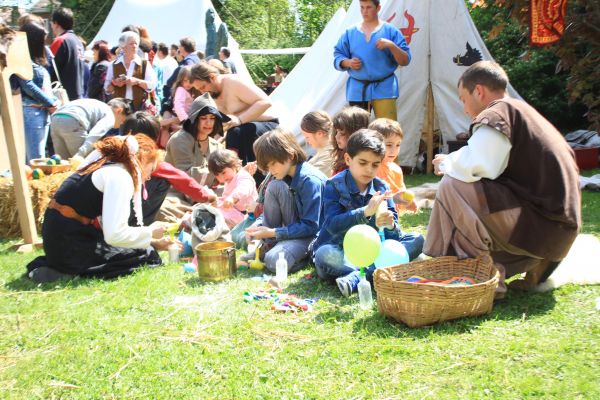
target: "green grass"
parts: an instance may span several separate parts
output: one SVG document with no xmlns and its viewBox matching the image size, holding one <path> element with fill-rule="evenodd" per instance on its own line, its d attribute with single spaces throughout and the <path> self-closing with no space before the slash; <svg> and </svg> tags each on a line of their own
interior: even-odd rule
<svg viewBox="0 0 600 400">
<path fill-rule="evenodd" d="M 305 270 L 291 276 L 289 291 L 304 297 L 320 297 L 312 314 L 274 314 L 266 302 L 243 303 L 243 291 L 258 288 L 264 284 L 251 279 L 252 273 L 218 284 L 205 283 L 175 265 L 142 270 L 133 275 L 110 281 L 76 279 L 69 282 L 37 286 L 21 276 L 25 265 L 34 255 L 17 255 L 6 249 L 10 242 L 3 242 L 0 254 L 0 399 L 98 399 L 102 398 L 187 399 L 384 399 L 490 398 L 599 399 L 600 313 L 594 309 L 594 299 L 600 295 L 600 286 L 567 286 L 546 294 L 509 293 L 507 301 L 495 306 L 491 315 L 454 321 L 422 329 L 411 329 L 382 317 L 375 311 L 360 311 L 356 297 L 344 300 L 334 287 L 306 276 L 313 271 Z M 584 193 L 584 231 L 600 236 L 600 194 Z M 425 232 L 429 211 L 403 218 L 403 224 Z M 436 178 L 406 177 L 409 186 Z"/>
</svg>

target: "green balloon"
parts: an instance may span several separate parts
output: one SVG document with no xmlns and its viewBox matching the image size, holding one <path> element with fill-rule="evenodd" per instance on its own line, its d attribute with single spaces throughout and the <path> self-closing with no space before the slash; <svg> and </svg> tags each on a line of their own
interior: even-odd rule
<svg viewBox="0 0 600 400">
<path fill-rule="evenodd" d="M 378 232 L 373 228 L 367 225 L 361 224 L 353 227 L 348 230 L 344 238 L 343 244 L 344 254 L 348 261 L 358 267 L 366 267 L 372 264 L 377 258 L 381 249 L 381 241 Z"/>
</svg>

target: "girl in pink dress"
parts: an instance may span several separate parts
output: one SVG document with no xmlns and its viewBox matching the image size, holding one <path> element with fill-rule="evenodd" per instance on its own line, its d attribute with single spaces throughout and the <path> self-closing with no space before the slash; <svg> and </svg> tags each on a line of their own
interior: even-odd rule
<svg viewBox="0 0 600 400">
<path fill-rule="evenodd" d="M 193 101 L 195 92 L 189 79 L 191 67 L 182 67 L 179 72 L 171 90 L 172 96 L 172 111 L 164 111 L 161 123 L 161 131 L 158 142 L 160 148 L 165 148 L 168 141 L 173 132 L 177 131 L 180 127 L 181 123 L 186 120 Z"/>
<path fill-rule="evenodd" d="M 244 214 L 250 207 L 253 211 L 258 194 L 256 188 L 256 182 L 250 173 L 244 168 L 242 168 L 242 163 L 235 152 L 223 149 L 219 149 L 210 153 L 208 160 L 208 169 L 215 177 L 219 183 L 224 184 L 224 188 L 222 196 L 218 200 L 217 205 L 223 214 L 226 222 L 230 229 L 239 223 L 244 219 Z"/>
</svg>

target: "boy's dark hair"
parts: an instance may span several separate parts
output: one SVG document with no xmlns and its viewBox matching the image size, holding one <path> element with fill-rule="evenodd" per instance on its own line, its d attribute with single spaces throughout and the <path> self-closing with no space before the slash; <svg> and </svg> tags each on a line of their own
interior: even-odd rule
<svg viewBox="0 0 600 400">
<path fill-rule="evenodd" d="M 366 151 L 370 151 L 383 159 L 385 155 L 385 147 L 383 141 L 383 136 L 377 131 L 370 129 L 360 129 L 351 135 L 347 144 L 346 152 L 352 159 L 361 152 Z"/>
<path fill-rule="evenodd" d="M 187 53 L 194 53 L 196 44 L 193 38 L 189 37 L 185 37 L 185 38 L 180 39 L 180 46 L 184 48 Z"/>
<path fill-rule="evenodd" d="M 73 27 L 74 19 L 72 9 L 62 7 L 55 10 L 52 14 L 52 22 L 56 23 L 60 26 L 65 30 L 71 30 Z"/>
<path fill-rule="evenodd" d="M 172 49 L 176 51 L 178 50 L 178 45 L 176 44 L 171 44 L 170 49 Z"/>
<path fill-rule="evenodd" d="M 399 122 L 388 118 L 379 118 L 369 123 L 368 129 L 374 130 L 381 134 L 385 140 L 393 136 L 397 136 L 403 139 L 403 132 L 401 126 Z"/>
<path fill-rule="evenodd" d="M 238 156 L 234 151 L 223 149 L 217 149 L 209 154 L 208 159 L 208 166 L 209 172 L 216 176 L 225 170 L 225 168 L 231 168 L 237 171 L 242 165 L 242 163 Z"/>
<path fill-rule="evenodd" d="M 160 125 L 156 118 L 150 114 L 144 111 L 138 111 L 126 117 L 122 127 L 124 134 L 134 134 L 142 133 L 155 140 L 159 137 Z"/>
<path fill-rule="evenodd" d="M 225 57 L 225 58 L 229 58 L 231 54 L 229 49 L 226 47 L 221 47 L 220 52 L 222 52 Z"/>
<path fill-rule="evenodd" d="M 264 171 L 268 171 L 268 165 L 272 162 L 284 163 L 291 159 L 293 164 L 296 165 L 307 160 L 306 154 L 297 141 L 294 135 L 288 130 L 281 128 L 277 128 L 262 135 L 254 142 L 253 149 L 256 157 L 258 168 Z"/>
<path fill-rule="evenodd" d="M 166 56 L 170 55 L 169 54 L 169 50 L 168 46 L 164 43 L 163 44 L 162 42 L 157 45 L 157 50 L 162 53 Z"/>
<path fill-rule="evenodd" d="M 472 93 L 476 85 L 480 84 L 493 91 L 505 91 L 509 81 L 506 73 L 500 65 L 491 61 L 479 61 L 467 68 L 460 78 L 457 86 L 465 88 L 470 93 Z"/>
<path fill-rule="evenodd" d="M 374 7 L 378 7 L 380 4 L 380 0 L 361 0 L 358 2 L 363 2 L 370 1 L 376 6 Z"/>
</svg>

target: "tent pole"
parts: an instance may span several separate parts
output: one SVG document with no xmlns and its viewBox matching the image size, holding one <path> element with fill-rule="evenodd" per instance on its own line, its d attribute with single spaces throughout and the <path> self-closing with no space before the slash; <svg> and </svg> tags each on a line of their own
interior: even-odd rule
<svg viewBox="0 0 600 400">
<path fill-rule="evenodd" d="M 431 50 L 431 25 L 427 31 L 428 49 L 428 81 L 427 94 L 425 118 L 425 128 L 422 134 L 424 137 L 426 145 L 426 173 L 430 175 L 433 171 L 433 166 L 432 162 L 433 158 L 433 142 L 434 120 L 434 102 L 432 89 L 431 68 L 432 57 Z M 428 21 L 431 21 L 431 1 L 427 1 L 427 7 Z"/>
<path fill-rule="evenodd" d="M 433 167 L 432 163 L 433 157 L 433 148 L 434 126 L 434 100 L 433 98 L 431 80 L 428 85 L 427 94 L 427 100 L 425 118 L 425 128 L 422 134 L 425 141 L 427 157 L 426 158 L 426 170 L 427 174 L 433 173 Z"/>
</svg>

